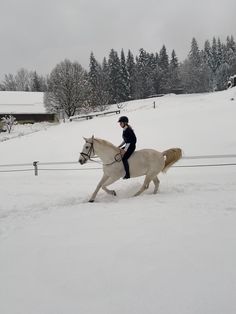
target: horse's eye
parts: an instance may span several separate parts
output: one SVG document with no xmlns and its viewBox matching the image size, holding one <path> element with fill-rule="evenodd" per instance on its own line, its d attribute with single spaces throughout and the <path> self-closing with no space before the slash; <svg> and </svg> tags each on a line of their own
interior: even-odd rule
<svg viewBox="0 0 236 314">
<path fill-rule="evenodd" d="M 90 146 L 85 146 L 86 149 L 90 148 L 88 147 Z"/>
</svg>

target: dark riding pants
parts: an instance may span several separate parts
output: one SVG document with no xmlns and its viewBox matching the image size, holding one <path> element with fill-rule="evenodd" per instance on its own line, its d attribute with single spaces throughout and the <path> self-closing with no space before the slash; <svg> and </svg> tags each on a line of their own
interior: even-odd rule
<svg viewBox="0 0 236 314">
<path fill-rule="evenodd" d="M 126 152 L 122 158 L 122 160 L 125 170 L 126 174 L 125 176 L 129 178 L 130 176 L 129 167 L 128 160 L 129 158 L 135 150 L 136 146 L 135 144 L 130 144 Z"/>
</svg>

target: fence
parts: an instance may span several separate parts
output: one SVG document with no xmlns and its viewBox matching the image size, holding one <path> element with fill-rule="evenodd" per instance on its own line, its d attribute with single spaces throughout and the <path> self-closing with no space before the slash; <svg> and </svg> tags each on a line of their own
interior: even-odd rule
<svg viewBox="0 0 236 314">
<path fill-rule="evenodd" d="M 120 114 L 120 109 L 116 109 L 118 110 L 106 111 L 100 113 L 96 112 L 97 113 L 92 113 L 84 115 L 77 115 L 69 117 L 69 121 L 84 119 L 88 120 L 93 118 L 94 117 L 102 116 L 112 114 Z"/>
<path fill-rule="evenodd" d="M 12 164 L 0 164 L 0 173 L 24 172 L 29 172 L 29 171 L 33 172 L 35 176 L 38 176 L 39 172 L 44 171 L 80 171 L 95 170 L 102 169 L 102 166 L 98 167 L 66 168 L 60 166 L 67 165 L 74 165 L 79 166 L 78 162 L 73 161 L 71 162 L 47 162 L 33 161 L 32 163 Z M 226 162 L 210 163 L 188 164 L 183 165 L 179 164 L 174 165 L 173 167 L 177 168 L 190 167 L 188 168 L 201 167 L 213 167 L 232 166 L 236 166 L 236 161 L 234 162 Z M 229 154 L 225 155 L 208 155 L 190 156 L 186 156 L 181 159 L 183 160 L 190 160 L 223 159 L 236 159 L 236 154 Z M 102 162 L 94 161 L 95 162 L 102 165 Z M 54 166 L 51 168 L 47 168 L 49 167 Z"/>
</svg>

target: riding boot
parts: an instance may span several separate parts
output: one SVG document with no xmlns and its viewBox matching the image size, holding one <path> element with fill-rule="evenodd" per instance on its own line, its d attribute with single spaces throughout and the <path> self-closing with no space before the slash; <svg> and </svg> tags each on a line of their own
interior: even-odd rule
<svg viewBox="0 0 236 314">
<path fill-rule="evenodd" d="M 129 179 L 130 177 L 129 167 L 128 160 L 124 158 L 125 159 L 122 159 L 126 174 L 125 175 L 123 178 L 124 179 Z"/>
</svg>

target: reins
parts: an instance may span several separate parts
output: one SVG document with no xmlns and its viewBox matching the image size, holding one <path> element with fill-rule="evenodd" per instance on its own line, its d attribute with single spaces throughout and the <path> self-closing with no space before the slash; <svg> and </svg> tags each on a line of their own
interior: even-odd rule
<svg viewBox="0 0 236 314">
<path fill-rule="evenodd" d="M 93 158 L 99 158 L 98 156 L 90 157 L 89 156 L 89 161 L 94 162 L 100 164 L 102 164 L 104 166 L 108 166 L 113 164 L 117 162 L 121 162 L 122 158 L 120 153 L 117 153 L 114 157 L 114 161 L 110 162 L 112 163 L 107 163 L 105 164 L 100 161 L 93 160 Z"/>
</svg>

